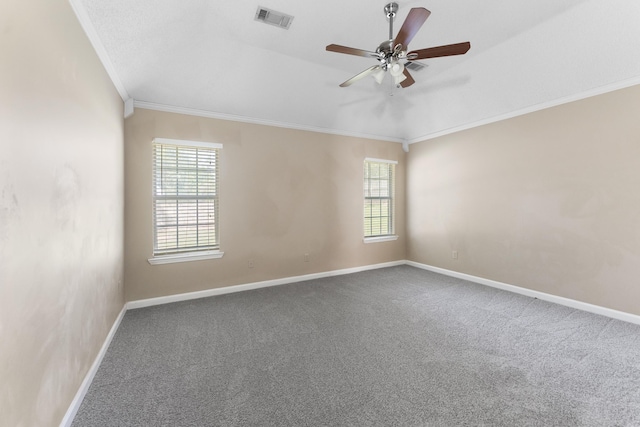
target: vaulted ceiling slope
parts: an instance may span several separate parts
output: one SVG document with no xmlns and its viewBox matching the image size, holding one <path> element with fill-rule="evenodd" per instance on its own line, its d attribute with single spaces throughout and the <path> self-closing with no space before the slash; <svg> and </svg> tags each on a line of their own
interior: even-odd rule
<svg viewBox="0 0 640 427">
<path fill-rule="evenodd" d="M 216 0 L 71 0 L 89 36 L 125 92 L 140 106 L 164 106 L 195 110 L 214 116 L 345 134 L 412 142 L 640 82 L 640 1 L 632 0 L 603 1 L 599 0 L 424 0 L 398 1 L 400 7 L 394 28 L 396 32 L 412 7 L 426 7 L 432 14 L 410 44 L 413 50 L 470 40 L 472 46 L 468 54 L 420 61 L 428 67 L 413 74 L 417 83 L 406 89 L 393 89 L 387 80 L 380 86 L 370 77 L 344 89 L 337 85 L 376 63 L 373 59 L 326 52 L 324 46 L 333 43 L 372 51 L 388 37 L 388 24 L 383 11 L 386 1 L 357 0 L 339 1 L 260 0 L 231 2 Z M 258 5 L 295 16 L 288 31 L 258 22 L 254 18 Z"/>
</svg>

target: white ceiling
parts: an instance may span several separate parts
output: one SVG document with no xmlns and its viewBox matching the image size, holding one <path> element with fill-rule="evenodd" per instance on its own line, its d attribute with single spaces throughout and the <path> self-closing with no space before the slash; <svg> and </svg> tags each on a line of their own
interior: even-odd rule
<svg viewBox="0 0 640 427">
<path fill-rule="evenodd" d="M 344 89 L 337 85 L 374 64 L 376 60 L 324 51 L 326 45 L 334 43 L 373 51 L 388 35 L 388 24 L 383 11 L 385 1 L 357 0 L 341 1 L 259 0 L 255 1 L 183 0 L 71 0 L 82 22 L 95 30 L 94 44 L 99 52 L 105 52 L 126 93 L 141 105 L 157 104 L 194 110 L 230 118 L 301 128 L 411 142 L 593 93 L 640 82 L 640 0 L 421 0 L 399 1 L 400 7 L 393 31 L 397 32 L 411 7 L 425 7 L 433 13 L 410 44 L 410 50 L 467 41 L 472 45 L 467 55 L 419 61 L 429 66 L 413 75 L 417 83 L 405 89 L 392 89 L 387 80 L 380 87 L 370 77 Z M 288 31 L 253 20 L 258 5 L 295 16 Z"/>
</svg>

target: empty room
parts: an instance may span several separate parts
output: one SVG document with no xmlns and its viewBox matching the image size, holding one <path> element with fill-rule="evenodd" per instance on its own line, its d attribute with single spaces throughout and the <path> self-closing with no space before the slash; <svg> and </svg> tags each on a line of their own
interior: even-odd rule
<svg viewBox="0 0 640 427">
<path fill-rule="evenodd" d="M 259 2 L 115 0 L 3 0 L 0 4 L 0 426 L 640 426 L 640 3 L 635 0 L 448 1 L 440 0 L 317 2 L 270 0 Z"/>
</svg>

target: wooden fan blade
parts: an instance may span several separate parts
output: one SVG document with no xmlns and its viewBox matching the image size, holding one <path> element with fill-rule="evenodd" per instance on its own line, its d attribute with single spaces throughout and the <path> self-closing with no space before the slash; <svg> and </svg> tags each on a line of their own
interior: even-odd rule
<svg viewBox="0 0 640 427">
<path fill-rule="evenodd" d="M 415 83 L 415 81 L 407 69 L 405 68 L 403 72 L 403 73 L 406 77 L 406 79 L 401 82 L 400 85 L 403 89 L 404 88 L 408 87 Z"/>
<path fill-rule="evenodd" d="M 334 44 L 326 45 L 326 50 L 333 52 L 353 55 L 367 57 L 371 57 L 378 58 L 379 55 L 377 53 L 363 50 L 344 46 Z"/>
<path fill-rule="evenodd" d="M 401 44 L 402 46 L 402 50 L 406 50 L 410 42 L 429 16 L 431 12 L 425 8 L 412 8 L 409 13 L 395 39 L 394 46 Z"/>
<path fill-rule="evenodd" d="M 417 54 L 417 57 L 410 59 L 413 60 L 427 59 L 429 58 L 449 56 L 465 54 L 470 48 L 470 42 L 464 42 L 460 43 L 435 47 L 417 50 L 415 51 L 409 52 L 408 56 L 413 54 Z"/>
<path fill-rule="evenodd" d="M 349 86 L 355 82 L 367 76 L 368 76 L 377 71 L 381 68 L 379 65 L 375 65 L 358 74 L 346 81 L 341 84 L 340 83 L 340 87 L 345 87 Z"/>
</svg>

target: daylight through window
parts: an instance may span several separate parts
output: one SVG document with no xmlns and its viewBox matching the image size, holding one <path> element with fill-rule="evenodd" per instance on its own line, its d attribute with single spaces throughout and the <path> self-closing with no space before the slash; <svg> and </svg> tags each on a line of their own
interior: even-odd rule
<svg viewBox="0 0 640 427">
<path fill-rule="evenodd" d="M 364 237 L 374 237 L 389 236 L 394 234 L 394 202 L 395 166 L 396 162 L 392 161 L 373 159 L 365 159 L 364 166 Z"/>
<path fill-rule="evenodd" d="M 154 256 L 216 250 L 219 250 L 218 216 L 219 207 L 218 188 L 219 150 L 223 148 L 221 144 L 187 141 L 171 140 L 156 138 L 153 144 L 153 183 Z"/>
</svg>

